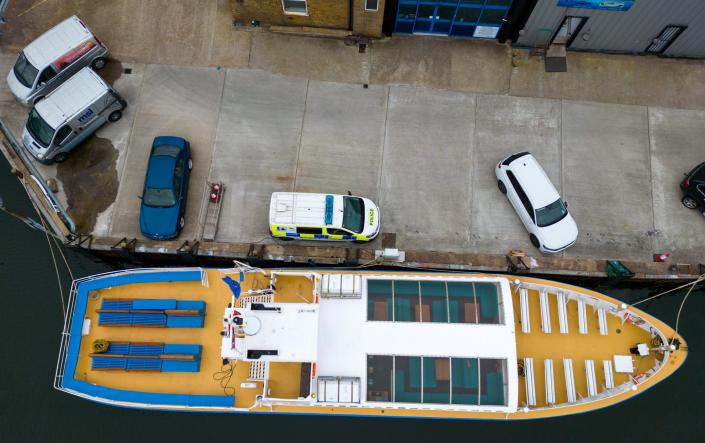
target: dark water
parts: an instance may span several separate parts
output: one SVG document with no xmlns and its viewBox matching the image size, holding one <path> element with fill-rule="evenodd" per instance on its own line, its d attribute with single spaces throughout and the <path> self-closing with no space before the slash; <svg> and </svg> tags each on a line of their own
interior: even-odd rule
<svg viewBox="0 0 705 443">
<path fill-rule="evenodd" d="M 556 441 L 655 441 L 664 442 L 705 441 L 705 292 L 692 293 L 681 320 L 681 332 L 688 342 L 690 355 L 685 364 L 677 373 L 640 396 L 611 408 L 577 416 L 526 422 L 513 422 L 381 419 L 328 417 L 262 416 L 152 412 L 113 408 L 89 402 L 54 390 L 52 386 L 57 353 L 63 321 L 58 288 L 45 236 L 0 212 L 0 304 L 0 442 L 45 441 L 94 441 L 98 442 L 163 441 L 226 441 L 230 442 L 347 441 L 429 441 L 433 442 Z M 31 206 L 16 179 L 10 175 L 6 161 L 0 157 L 0 194 L 9 208 L 19 213 L 31 214 Z M 643 305 L 642 309 L 673 325 L 681 296 L 665 297 Z M 66 251 L 76 277 L 107 271 L 110 267 L 80 253 Z M 648 294 L 643 290 L 604 291 L 626 301 L 633 301 Z M 68 292 L 69 278 L 65 271 L 62 275 L 64 292 Z"/>
</svg>

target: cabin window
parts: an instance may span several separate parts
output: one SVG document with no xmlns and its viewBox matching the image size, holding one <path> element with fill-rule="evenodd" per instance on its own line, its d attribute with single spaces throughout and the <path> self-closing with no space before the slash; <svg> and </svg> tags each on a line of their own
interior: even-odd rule
<svg viewBox="0 0 705 443">
<path fill-rule="evenodd" d="M 508 397 L 507 359 L 490 359 L 470 357 L 404 356 L 367 355 L 367 400 L 373 402 L 478 405 L 506 406 Z"/>
<path fill-rule="evenodd" d="M 447 282 L 450 323 L 477 323 L 477 304 L 474 293 L 473 282 Z"/>
<path fill-rule="evenodd" d="M 368 11 L 378 11 L 378 6 L 379 0 L 365 0 L 365 10 Z"/>
<path fill-rule="evenodd" d="M 393 294 L 392 281 L 386 280 L 368 280 L 368 320 L 383 321 L 393 321 Z"/>
<path fill-rule="evenodd" d="M 450 404 L 450 367 L 451 359 L 446 357 L 423 357 L 423 394 L 422 399 L 423 403 Z"/>
<path fill-rule="evenodd" d="M 499 283 L 493 282 L 420 280 L 388 280 L 368 279 L 368 320 L 379 321 L 483 324 L 504 324 L 503 310 Z"/>
<path fill-rule="evenodd" d="M 407 322 L 420 322 L 421 309 L 419 294 L 419 281 L 394 281 L 394 321 Z"/>
<path fill-rule="evenodd" d="M 393 356 L 377 355 L 367 355 L 367 400 L 371 401 L 388 402 L 392 401 L 392 391 L 394 372 L 393 363 Z"/>
<path fill-rule="evenodd" d="M 298 15 L 308 15 L 307 4 L 307 0 L 282 0 L 282 4 L 283 8 L 285 14 Z"/>
<path fill-rule="evenodd" d="M 448 323 L 448 302 L 446 294 L 447 289 L 445 282 L 433 281 L 420 281 L 421 299 L 421 321 L 425 322 Z"/>
<path fill-rule="evenodd" d="M 421 403 L 422 379 L 422 374 L 421 370 L 422 364 L 422 357 L 395 356 L 394 359 L 394 365 L 395 369 L 394 374 L 394 394 L 393 401 L 400 403 Z"/>
<path fill-rule="evenodd" d="M 452 389 L 452 404 L 477 405 L 479 401 L 479 367 L 477 358 L 452 358 L 451 365 Z"/>
</svg>

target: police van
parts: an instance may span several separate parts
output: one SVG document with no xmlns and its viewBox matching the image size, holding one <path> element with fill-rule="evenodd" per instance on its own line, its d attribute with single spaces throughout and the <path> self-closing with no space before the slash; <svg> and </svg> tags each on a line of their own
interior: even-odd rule
<svg viewBox="0 0 705 443">
<path fill-rule="evenodd" d="M 45 96 L 82 68 L 88 66 L 98 69 L 105 67 L 108 49 L 77 16 L 72 16 L 43 34 L 32 42 L 20 53 L 16 62 L 6 79 L 10 90 L 24 104 L 32 103 Z"/>
<path fill-rule="evenodd" d="M 116 122 L 122 117 L 122 112 L 127 105 L 126 101 L 97 75 L 90 67 L 85 67 L 46 97 L 38 101 L 30 111 L 22 136 L 23 145 L 35 158 L 44 163 L 65 161 L 72 150 L 107 121 Z"/>
<path fill-rule="evenodd" d="M 369 199 L 348 195 L 278 192 L 271 195 L 269 219 L 271 235 L 282 240 L 292 240 L 296 239 L 309 240 L 344 241 L 364 242 L 372 240 L 378 235 L 380 227 L 380 212 L 378 206 Z"/>
</svg>

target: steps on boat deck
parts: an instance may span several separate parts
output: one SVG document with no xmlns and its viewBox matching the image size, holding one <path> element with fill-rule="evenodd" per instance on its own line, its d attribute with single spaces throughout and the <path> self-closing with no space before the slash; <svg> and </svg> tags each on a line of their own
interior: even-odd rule
<svg viewBox="0 0 705 443">
<path fill-rule="evenodd" d="M 248 380 L 251 381 L 264 381 L 266 373 L 266 362 L 258 361 L 250 362 L 250 368 Z"/>
<path fill-rule="evenodd" d="M 571 301 L 575 301 L 577 308 L 578 332 L 584 335 L 589 333 L 588 324 L 587 305 L 585 301 L 572 299 L 563 291 L 549 292 L 548 288 L 535 289 L 519 288 L 519 321 L 521 325 L 522 333 L 527 334 L 531 333 L 531 314 L 532 298 L 538 295 L 541 331 L 546 334 L 553 334 L 552 319 L 552 297 L 555 296 L 555 307 L 557 307 L 557 315 L 560 334 L 570 334 L 569 324 Z M 597 318 L 599 326 L 599 333 L 604 336 L 608 335 L 608 326 L 607 309 L 597 306 L 592 306 Z"/>
</svg>

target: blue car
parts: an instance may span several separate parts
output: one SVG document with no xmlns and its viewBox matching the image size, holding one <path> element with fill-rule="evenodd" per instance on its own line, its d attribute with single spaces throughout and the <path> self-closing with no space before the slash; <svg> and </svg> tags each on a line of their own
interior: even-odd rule
<svg viewBox="0 0 705 443">
<path fill-rule="evenodd" d="M 157 240 L 173 239 L 179 235 L 185 223 L 184 216 L 186 204 L 190 171 L 192 167 L 192 162 L 189 142 L 182 138 L 169 136 L 162 136 L 154 138 L 149 159 L 143 192 L 141 197 L 140 220 L 140 229 L 142 234 L 149 238 Z"/>
</svg>

